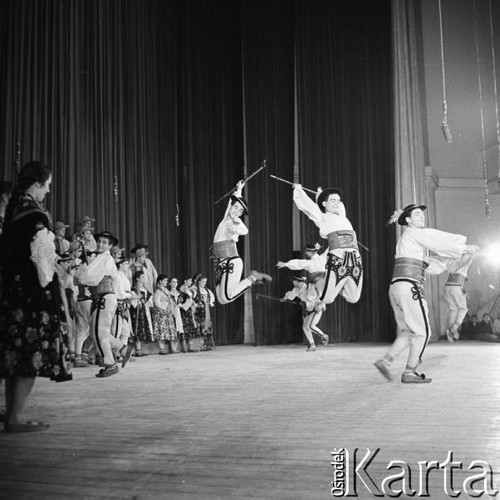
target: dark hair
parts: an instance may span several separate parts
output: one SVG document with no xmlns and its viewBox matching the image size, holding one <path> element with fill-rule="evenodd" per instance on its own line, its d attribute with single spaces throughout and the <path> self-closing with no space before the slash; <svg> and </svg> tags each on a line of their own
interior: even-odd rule
<svg viewBox="0 0 500 500">
<path fill-rule="evenodd" d="M 140 270 L 137 270 L 133 275 L 132 280 L 132 284 L 133 288 L 135 286 L 137 282 L 139 277 L 145 274 L 144 271 Z"/>
<path fill-rule="evenodd" d="M 9 181 L 0 181 L 0 196 L 6 194 L 10 196 L 13 190 L 13 183 Z"/>
<path fill-rule="evenodd" d="M 18 175 L 16 183 L 13 188 L 12 193 L 7 206 L 5 216 L 5 229 L 8 231 L 14 210 L 18 203 L 19 197 L 30 187 L 37 182 L 43 183 L 47 181 L 51 175 L 51 169 L 39 161 L 31 161 L 22 167 Z"/>
<path fill-rule="evenodd" d="M 156 280 L 156 286 L 158 286 L 162 280 L 168 279 L 168 275 L 164 274 L 159 274 Z"/>
<path fill-rule="evenodd" d="M 200 282 L 204 279 L 208 279 L 207 276 L 204 275 L 200 273 L 198 273 L 197 276 L 196 284 L 197 292 L 197 297 L 201 297 L 200 288 Z"/>
<path fill-rule="evenodd" d="M 11 195 L 5 211 L 2 233 L 2 237 L 0 245 L 0 262 L 4 263 L 6 256 L 6 243 L 9 239 L 9 235 L 11 228 L 12 217 L 19 202 L 19 198 L 24 194 L 27 189 L 37 182 L 43 183 L 47 181 L 51 174 L 51 169 L 42 163 L 37 161 L 31 161 L 23 166 L 20 170 L 15 184 L 12 189 Z"/>
</svg>

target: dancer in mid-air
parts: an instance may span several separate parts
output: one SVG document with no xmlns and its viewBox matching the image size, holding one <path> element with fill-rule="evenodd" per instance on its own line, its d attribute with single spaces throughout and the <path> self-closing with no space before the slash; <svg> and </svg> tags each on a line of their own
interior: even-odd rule
<svg viewBox="0 0 500 500">
<path fill-rule="evenodd" d="M 298 208 L 309 217 L 319 229 L 319 233 L 321 237 L 328 240 L 328 251 L 326 255 L 325 272 L 325 279 L 317 280 L 316 287 L 319 293 L 319 300 L 327 304 L 332 303 L 339 294 L 350 303 L 357 303 L 362 292 L 363 268 L 355 231 L 346 215 L 345 207 L 342 201 L 343 191 L 338 188 L 318 189 L 317 199 L 316 203 L 307 195 L 300 184 L 294 184 L 293 200 Z"/>
<path fill-rule="evenodd" d="M 237 183 L 235 191 L 231 196 L 223 218 L 218 227 L 214 236 L 213 251 L 214 262 L 216 269 L 216 294 L 219 304 L 225 304 L 230 303 L 239 297 L 253 285 L 266 281 L 271 282 L 272 278 L 268 274 L 252 270 L 248 277 L 242 279 L 243 267 L 243 262 L 237 251 L 236 243 L 240 236 L 248 235 L 248 229 L 242 221 L 242 216 L 248 214 L 248 203 L 242 196 L 242 191 L 246 181 L 241 180 Z"/>
</svg>

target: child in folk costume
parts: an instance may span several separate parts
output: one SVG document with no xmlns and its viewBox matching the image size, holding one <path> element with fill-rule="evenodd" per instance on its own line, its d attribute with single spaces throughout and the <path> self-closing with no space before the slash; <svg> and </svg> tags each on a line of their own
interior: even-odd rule
<svg viewBox="0 0 500 500">
<path fill-rule="evenodd" d="M 338 188 L 319 189 L 316 203 L 306 194 L 300 184 L 294 184 L 293 199 L 298 209 L 305 213 L 308 217 L 319 229 L 320 236 L 328 240 L 328 251 L 326 255 L 325 272 L 325 278 L 318 281 L 317 286 L 320 300 L 326 304 L 332 303 L 340 293 L 349 303 L 356 303 L 361 295 L 363 279 L 363 267 L 358 247 L 356 234 L 350 222 L 347 218 L 344 205 L 342 201 L 343 191 Z"/>
<path fill-rule="evenodd" d="M 240 236 L 248 235 L 248 230 L 241 218 L 244 214 L 248 214 L 248 202 L 241 196 L 245 181 L 239 181 L 226 209 L 224 216 L 217 229 L 214 237 L 213 252 L 216 276 L 216 293 L 219 303 L 226 304 L 235 300 L 254 284 L 272 280 L 270 275 L 253 270 L 247 278 L 241 279 L 243 271 L 243 262 L 238 254 L 236 243 Z"/>
<path fill-rule="evenodd" d="M 176 277 L 171 277 L 168 281 L 167 288 L 174 304 L 174 317 L 177 337 L 180 343 L 181 348 L 181 352 L 186 353 L 187 349 L 186 341 L 183 324 L 181 313 L 181 294 L 178 289 L 178 281 Z"/>
<path fill-rule="evenodd" d="M 424 294 L 425 269 L 428 265 L 426 252 L 431 251 L 441 257 L 460 258 L 467 250 L 465 236 L 425 227 L 424 205 L 410 204 L 402 210 L 394 213 L 391 220 L 402 226 L 407 226 L 396 244 L 395 262 L 392 280 L 389 289 L 389 296 L 397 325 L 397 335 L 396 339 L 384 357 L 376 362 L 375 366 L 387 380 L 393 380 L 389 369 L 395 357 L 409 347 L 407 364 L 400 380 L 404 383 L 428 383 L 433 380 L 415 371 L 422 361 L 422 357 L 431 335 L 427 304 Z"/>
<path fill-rule="evenodd" d="M 194 307 L 195 309 L 194 301 L 196 294 L 196 290 L 192 287 L 192 278 L 186 278 L 179 289 L 180 294 L 179 303 L 180 310 L 183 326 L 185 344 L 187 344 L 187 352 L 197 352 L 200 350 L 196 346 L 199 342 L 199 331 L 194 314 Z"/>
<path fill-rule="evenodd" d="M 137 271 L 133 276 L 132 290 L 137 297 L 132 300 L 130 310 L 135 341 L 135 357 L 141 357 L 149 355 L 142 351 L 142 342 L 153 342 L 153 329 L 150 308 L 153 304 L 152 299 L 152 294 L 146 289 L 145 285 L 146 277 L 144 271 Z"/>
<path fill-rule="evenodd" d="M 325 308 L 324 304 L 320 301 L 315 287 L 311 284 L 307 284 L 307 278 L 296 274 L 292 277 L 294 288 L 287 292 L 281 300 L 284 301 L 293 301 L 302 303 L 302 311 L 303 323 L 302 328 L 308 343 L 307 351 L 312 352 L 316 350 L 313 333 L 321 337 L 323 346 L 328 343 L 328 336 L 319 329 L 317 325 Z"/>
<path fill-rule="evenodd" d="M 196 283 L 197 289 L 197 293 L 195 299 L 195 318 L 200 330 L 200 337 L 202 344 L 201 346 L 202 350 L 211 350 L 215 345 L 213 337 L 213 323 L 211 315 L 211 311 L 215 304 L 215 297 L 211 290 L 206 287 L 207 280 L 207 276 L 200 275 Z"/>
<path fill-rule="evenodd" d="M 153 328 L 153 338 L 157 341 L 160 355 L 164 355 L 168 354 L 166 347 L 166 343 L 168 343 L 170 353 L 179 353 L 174 347 L 173 343 L 176 338 L 177 333 L 174 315 L 175 309 L 175 304 L 167 287 L 168 281 L 168 276 L 164 274 L 160 274 L 157 279 L 157 286 L 153 296 L 152 320 Z"/>
</svg>

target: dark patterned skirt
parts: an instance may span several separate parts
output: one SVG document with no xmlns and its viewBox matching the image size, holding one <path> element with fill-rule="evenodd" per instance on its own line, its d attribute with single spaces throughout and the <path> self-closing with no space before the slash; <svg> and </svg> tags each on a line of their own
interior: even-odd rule
<svg viewBox="0 0 500 500">
<path fill-rule="evenodd" d="M 200 336 L 200 333 L 195 322 L 193 314 L 190 310 L 185 310 L 181 308 L 181 315 L 183 323 L 184 335 L 184 340 L 188 340 L 196 338 Z"/>
<path fill-rule="evenodd" d="M 131 307 L 130 312 L 134 334 L 134 339 L 141 342 L 153 342 L 153 334 L 152 329 L 146 310 L 146 305 L 140 305 L 136 308 Z"/>
<path fill-rule="evenodd" d="M 177 336 L 175 321 L 174 317 L 171 312 L 155 307 L 151 309 L 152 316 L 153 330 L 153 337 L 155 341 L 159 340 L 168 341 L 175 340 Z"/>
<path fill-rule="evenodd" d="M 12 376 L 19 377 L 31 377 L 42 376 L 58 382 L 72 379 L 71 366 L 68 349 L 68 330 L 58 277 L 55 273 L 52 280 L 47 287 L 42 288 L 31 280 L 23 280 L 22 276 L 17 276 L 10 284 L 5 283 L 0 304 L 0 376 L 4 378 Z"/>
<path fill-rule="evenodd" d="M 195 319 L 199 327 L 198 327 L 200 334 L 204 337 L 209 335 L 213 335 L 213 328 L 212 321 L 210 317 L 209 312 L 207 313 L 205 304 L 202 301 L 195 310 Z"/>
</svg>

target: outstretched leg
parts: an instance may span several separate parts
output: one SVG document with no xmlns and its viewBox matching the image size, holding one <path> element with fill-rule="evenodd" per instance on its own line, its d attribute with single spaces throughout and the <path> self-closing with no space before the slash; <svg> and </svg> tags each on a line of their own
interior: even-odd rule
<svg viewBox="0 0 500 500">
<path fill-rule="evenodd" d="M 220 259 L 217 264 L 216 273 L 217 277 L 216 290 L 216 295 L 219 303 L 224 305 L 233 301 L 239 297 L 249 288 L 253 285 L 264 280 L 267 281 L 272 281 L 271 276 L 253 270 L 247 278 L 241 279 L 243 268 L 243 260 L 239 257 L 230 257 L 228 258 Z"/>
</svg>

